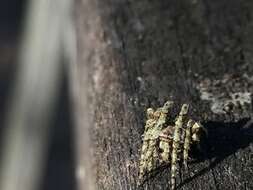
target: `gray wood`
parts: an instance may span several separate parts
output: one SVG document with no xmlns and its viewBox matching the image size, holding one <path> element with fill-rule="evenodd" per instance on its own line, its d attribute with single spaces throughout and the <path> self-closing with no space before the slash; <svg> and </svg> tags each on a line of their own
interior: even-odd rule
<svg viewBox="0 0 253 190">
<path fill-rule="evenodd" d="M 253 170 L 252 151 L 253 134 L 250 119 L 252 114 L 253 72 L 253 52 L 252 39 L 253 24 L 252 15 L 253 2 L 249 0 L 233 0 L 229 1 L 221 0 L 178 0 L 160 1 L 106 0 L 102 1 L 84 0 L 79 0 L 76 5 L 78 50 L 77 78 L 73 83 L 78 82 L 77 91 L 82 98 L 87 100 L 85 105 L 77 105 L 79 122 L 84 115 L 89 118 L 85 124 L 79 123 L 79 126 L 85 125 L 90 127 L 90 142 L 92 149 L 95 172 L 94 180 L 98 189 L 120 190 L 139 189 L 169 189 L 169 169 L 159 170 L 154 178 L 150 179 L 141 187 L 137 187 L 139 152 L 145 120 L 145 110 L 149 107 L 159 107 L 168 99 L 174 100 L 176 104 L 173 114 L 177 113 L 182 103 L 191 103 L 191 117 L 202 122 L 209 132 L 209 136 L 205 143 L 203 153 L 191 164 L 189 172 L 182 170 L 177 180 L 178 189 L 253 189 Z"/>
</svg>

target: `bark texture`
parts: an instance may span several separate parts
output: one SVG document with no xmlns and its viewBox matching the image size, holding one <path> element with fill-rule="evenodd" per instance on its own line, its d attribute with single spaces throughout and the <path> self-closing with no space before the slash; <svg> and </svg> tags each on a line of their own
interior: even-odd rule
<svg viewBox="0 0 253 190">
<path fill-rule="evenodd" d="M 164 190 L 169 188 L 169 167 L 162 170 L 153 178 L 148 180 L 142 187 L 137 187 L 139 157 L 145 120 L 145 110 L 149 107 L 159 107 L 168 99 L 176 101 L 176 105 L 173 114 L 178 113 L 182 103 L 189 103 L 191 107 L 190 112 L 193 119 L 201 121 L 207 129 L 209 134 L 203 156 L 195 162 L 191 163 L 189 171 L 182 171 L 177 180 L 178 189 L 197 189 L 216 190 L 220 189 L 245 190 L 253 189 L 253 143 L 253 130 L 250 121 L 252 113 L 253 73 L 253 2 L 249 0 L 160 0 L 156 1 L 142 0 L 137 1 L 131 0 L 76 0 L 78 55 L 78 62 L 73 76 L 74 94 L 78 94 L 79 98 L 76 104 L 78 126 L 89 130 L 90 144 L 92 148 L 92 156 L 94 176 L 94 181 L 97 189 L 102 190 L 159 189 Z M 78 138 L 83 138 L 81 133 Z M 85 117 L 87 121 L 83 122 Z"/>
</svg>

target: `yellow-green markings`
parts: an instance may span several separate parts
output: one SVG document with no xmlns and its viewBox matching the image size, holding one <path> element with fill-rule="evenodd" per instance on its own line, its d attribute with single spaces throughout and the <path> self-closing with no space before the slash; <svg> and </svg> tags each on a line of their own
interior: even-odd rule
<svg viewBox="0 0 253 190">
<path fill-rule="evenodd" d="M 187 168 L 187 162 L 189 158 L 189 152 L 192 144 L 199 144 L 202 134 L 207 134 L 206 129 L 199 123 L 192 120 L 188 118 L 189 104 L 183 104 L 180 112 L 176 119 L 175 124 L 170 124 L 173 119 L 169 113 L 173 105 L 173 101 L 167 101 L 163 106 L 159 108 L 155 111 L 151 108 L 147 108 L 147 119 L 143 136 L 143 143 L 141 152 L 141 156 L 139 168 L 139 184 L 141 184 L 144 179 L 144 177 L 148 177 L 148 174 L 158 167 L 159 167 L 158 163 L 161 164 L 171 164 L 171 189 L 174 190 L 176 186 L 176 175 L 178 168 L 178 162 L 183 161 L 185 168 Z"/>
</svg>

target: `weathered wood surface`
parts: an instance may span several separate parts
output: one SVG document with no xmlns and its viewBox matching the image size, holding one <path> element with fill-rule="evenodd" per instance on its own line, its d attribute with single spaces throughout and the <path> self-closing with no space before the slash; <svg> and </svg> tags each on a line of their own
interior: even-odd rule
<svg viewBox="0 0 253 190">
<path fill-rule="evenodd" d="M 137 187 L 138 163 L 140 154 L 141 138 L 144 128 L 146 108 L 161 106 L 166 100 L 171 99 L 177 103 L 174 114 L 182 103 L 187 102 L 191 104 L 191 115 L 194 119 L 199 120 L 207 127 L 209 133 L 205 155 L 195 163 L 190 164 L 190 171 L 182 171 L 182 175 L 177 179 L 178 189 L 239 189 L 253 189 L 253 138 L 252 125 L 246 124 L 252 115 L 253 71 L 253 2 L 249 0 L 233 0 L 229 1 L 221 0 L 177 0 L 159 1 L 107 0 L 102 1 L 86 0 L 80 0 L 76 3 L 78 51 L 78 62 L 73 82 L 74 86 L 74 94 L 81 98 L 77 100 L 78 122 L 80 128 L 90 127 L 90 135 L 93 154 L 93 165 L 94 177 L 97 189 L 103 190 L 158 189 L 169 189 L 169 169 L 162 170 L 142 187 Z M 223 112 L 228 101 L 232 101 L 232 107 L 228 107 L 227 112 Z M 83 151 L 84 161 L 88 159 Z"/>
</svg>

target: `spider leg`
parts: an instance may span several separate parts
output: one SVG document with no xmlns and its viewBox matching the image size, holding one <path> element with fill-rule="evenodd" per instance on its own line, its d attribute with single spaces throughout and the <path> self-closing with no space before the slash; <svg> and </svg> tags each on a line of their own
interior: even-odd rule
<svg viewBox="0 0 253 190">
<path fill-rule="evenodd" d="M 152 139 L 153 140 L 150 140 L 149 144 L 149 148 L 147 152 L 146 158 L 147 166 L 147 171 L 149 172 L 153 169 L 154 161 L 153 154 L 155 149 L 156 141 Z"/>
<path fill-rule="evenodd" d="M 173 102 L 172 101 L 168 101 L 162 106 L 164 107 L 158 108 L 159 114 L 157 122 L 155 127 L 157 131 L 162 131 L 163 128 L 166 123 L 167 117 L 168 114 L 173 105 Z"/>
<path fill-rule="evenodd" d="M 162 132 L 159 136 L 160 144 L 159 142 L 159 147 L 161 151 L 160 158 L 160 162 L 163 163 L 161 162 L 169 163 L 170 161 L 172 149 L 173 138 L 174 126 L 167 126 Z"/>
<path fill-rule="evenodd" d="M 149 165 L 150 160 L 152 155 L 152 150 L 150 150 L 150 143 L 152 136 L 152 130 L 153 130 L 158 118 L 157 117 L 155 117 L 161 113 L 158 111 L 156 111 L 156 115 L 155 114 L 154 110 L 152 108 L 148 108 L 146 113 L 147 115 L 147 119 L 143 136 L 143 143 L 141 152 L 141 156 L 139 170 L 139 180 L 140 182 L 143 178 L 146 172 Z"/>
<path fill-rule="evenodd" d="M 147 120 L 155 118 L 154 117 L 154 112 L 153 108 L 148 108 L 146 112 L 147 118 Z"/>
<path fill-rule="evenodd" d="M 191 141 L 191 129 L 194 124 L 194 121 L 190 119 L 187 124 L 185 131 L 184 147 L 183 150 L 184 150 L 183 155 L 183 160 L 184 166 L 186 170 L 188 169 L 188 165 L 187 162 L 189 157 L 189 153 Z"/>
<path fill-rule="evenodd" d="M 188 111 L 189 106 L 188 104 L 184 104 L 182 107 L 178 117 L 175 123 L 175 129 L 173 139 L 173 143 L 172 147 L 173 147 L 172 153 L 171 170 L 171 189 L 174 190 L 176 185 L 176 173 L 177 169 L 178 153 L 179 147 L 181 143 L 180 144 L 181 138 L 181 133 L 184 121 L 185 121 Z"/>
<path fill-rule="evenodd" d="M 154 141 L 155 145 L 154 143 L 153 156 L 153 168 L 156 167 L 159 162 L 159 151 L 158 153 L 159 149 L 158 145 L 159 147 L 158 142 L 158 136 L 157 139 L 154 140 L 155 142 Z"/>
<path fill-rule="evenodd" d="M 143 178 L 145 173 L 145 171 L 147 167 L 147 155 L 145 154 L 147 151 L 149 147 L 149 140 L 144 140 L 143 143 L 141 154 L 140 164 L 139 169 L 140 167 L 139 176 L 139 180 L 140 182 Z"/>
</svg>

